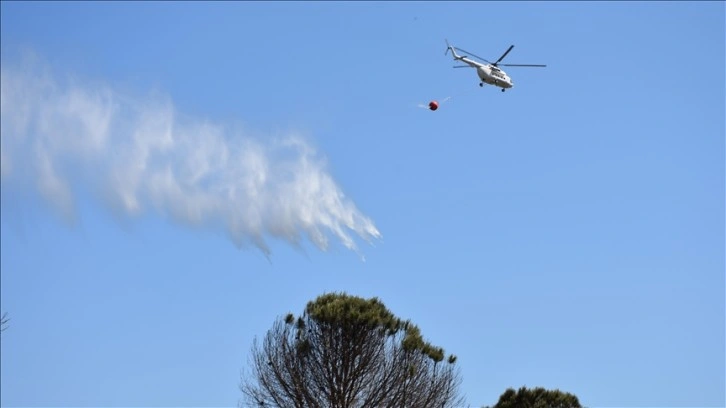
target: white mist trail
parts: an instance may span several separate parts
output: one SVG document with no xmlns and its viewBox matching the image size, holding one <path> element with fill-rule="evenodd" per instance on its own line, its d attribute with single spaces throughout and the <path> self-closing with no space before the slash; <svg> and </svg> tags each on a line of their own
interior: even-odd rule
<svg viewBox="0 0 726 408">
<path fill-rule="evenodd" d="M 202 227 L 223 228 L 238 246 L 254 245 L 269 257 L 270 251 L 265 238 L 269 236 L 297 245 L 304 235 L 323 251 L 329 248 L 329 235 L 335 237 L 347 248 L 358 251 L 353 234 L 367 241 L 382 237 L 376 227 L 343 193 L 326 169 L 325 163 L 303 139 L 294 135 L 264 143 L 230 127 L 184 117 L 177 112 L 169 99 L 162 96 L 133 97 L 101 84 L 57 80 L 46 70 L 33 66 L 6 67 L 3 62 L 0 87 L 0 169 L 3 182 L 12 179 L 32 186 L 67 216 L 75 216 L 74 190 L 81 186 L 97 193 L 102 202 L 131 217 L 153 209 L 179 222 Z"/>
</svg>

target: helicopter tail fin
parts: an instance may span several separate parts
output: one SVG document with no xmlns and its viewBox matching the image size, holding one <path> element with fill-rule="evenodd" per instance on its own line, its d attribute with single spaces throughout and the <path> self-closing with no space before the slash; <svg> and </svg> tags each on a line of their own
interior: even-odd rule
<svg viewBox="0 0 726 408">
<path fill-rule="evenodd" d="M 454 60 L 458 60 L 462 58 L 460 56 L 456 54 L 455 48 L 449 44 L 448 40 L 445 39 L 445 40 L 447 47 L 445 53 L 446 56 L 450 50 L 454 59 Z"/>
</svg>

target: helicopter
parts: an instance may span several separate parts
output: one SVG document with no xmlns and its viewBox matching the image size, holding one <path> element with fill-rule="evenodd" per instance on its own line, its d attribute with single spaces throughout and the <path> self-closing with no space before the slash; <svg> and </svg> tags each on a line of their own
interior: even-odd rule
<svg viewBox="0 0 726 408">
<path fill-rule="evenodd" d="M 446 56 L 451 49 L 454 60 L 463 62 L 468 65 L 453 66 L 456 68 L 476 68 L 478 77 L 481 79 L 479 86 L 482 87 L 486 84 L 494 85 L 500 88 L 502 92 L 513 87 L 513 80 L 498 66 L 529 67 L 546 67 L 546 65 L 534 64 L 499 64 L 507 55 L 513 49 L 514 45 L 512 45 L 504 52 L 500 58 L 493 63 L 474 54 L 457 47 L 451 46 L 446 39 L 447 48 L 445 54 Z M 473 57 L 484 62 L 477 62 L 469 57 Z M 459 51 L 467 55 L 458 55 L 455 51 Z"/>
</svg>

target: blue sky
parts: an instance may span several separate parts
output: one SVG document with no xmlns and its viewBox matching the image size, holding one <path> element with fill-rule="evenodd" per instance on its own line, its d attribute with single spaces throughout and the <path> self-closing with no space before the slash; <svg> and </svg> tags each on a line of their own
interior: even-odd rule
<svg viewBox="0 0 726 408">
<path fill-rule="evenodd" d="M 726 405 L 724 269 L 725 10 L 723 2 L 178 2 L 0 3 L 2 59 L 2 136 L 1 309 L 13 319 L 2 337 L 2 406 L 236 406 L 241 395 L 237 387 L 254 336 L 263 336 L 278 315 L 302 311 L 306 302 L 329 290 L 380 298 L 396 315 L 416 322 L 430 341 L 459 356 L 463 391 L 470 406 L 492 405 L 507 387 L 540 386 L 574 392 L 587 407 L 718 406 Z M 492 60 L 515 44 L 504 62 L 546 64 L 547 68 L 509 68 L 516 87 L 503 93 L 491 87 L 480 88 L 474 70 L 454 69 L 443 40 Z M 417 105 L 450 97 L 435 113 Z"/>
</svg>

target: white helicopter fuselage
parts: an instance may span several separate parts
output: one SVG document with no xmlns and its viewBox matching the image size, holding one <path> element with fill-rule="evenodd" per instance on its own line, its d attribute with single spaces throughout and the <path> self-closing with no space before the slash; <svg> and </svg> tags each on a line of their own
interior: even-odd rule
<svg viewBox="0 0 726 408">
<path fill-rule="evenodd" d="M 503 71 L 501 69 L 490 64 L 484 64 L 470 59 L 465 56 L 461 56 L 454 54 L 456 60 L 460 61 L 472 67 L 476 68 L 478 77 L 481 79 L 482 83 L 493 85 L 503 89 L 508 89 L 513 87 L 513 82 L 509 76 Z"/>
<path fill-rule="evenodd" d="M 477 67 L 477 73 L 482 82 L 499 87 L 504 89 L 508 89 L 513 87 L 513 83 L 511 79 L 505 72 L 500 69 L 496 67 L 486 65 L 482 65 Z"/>
</svg>

